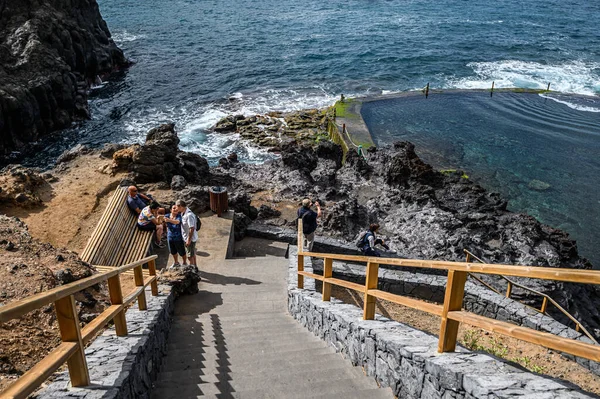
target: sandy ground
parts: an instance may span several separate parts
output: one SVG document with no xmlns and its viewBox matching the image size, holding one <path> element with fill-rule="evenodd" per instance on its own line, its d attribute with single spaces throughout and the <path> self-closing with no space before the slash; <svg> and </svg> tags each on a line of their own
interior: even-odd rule
<svg viewBox="0 0 600 399">
<path fill-rule="evenodd" d="M 531 371 L 568 381 L 589 392 L 600 394 L 600 377 L 573 361 L 566 359 L 559 354 L 543 347 L 505 336 L 485 331 L 481 329 L 461 324 L 459 331 L 459 343 L 469 349 L 487 352 L 504 359 L 517 363 Z M 431 314 L 386 301 L 377 299 L 377 312 L 389 318 L 438 336 L 440 325 L 440 317 Z M 362 308 L 364 297 L 355 291 L 341 287 L 332 286 L 332 295 L 346 303 L 353 304 Z"/>
<path fill-rule="evenodd" d="M 100 168 L 112 162 L 94 155 L 84 155 L 70 162 L 67 170 L 53 173 L 59 180 L 50 184 L 50 188 L 45 189 L 43 193 L 39 193 L 44 202 L 42 206 L 32 209 L 25 209 L 12 206 L 0 206 L 0 213 L 18 217 L 27 224 L 31 235 L 42 242 L 48 242 L 59 248 L 65 247 L 79 253 L 85 246 L 89 237 L 106 206 L 109 196 L 126 174 L 120 173 L 112 176 L 99 171 Z"/>
</svg>

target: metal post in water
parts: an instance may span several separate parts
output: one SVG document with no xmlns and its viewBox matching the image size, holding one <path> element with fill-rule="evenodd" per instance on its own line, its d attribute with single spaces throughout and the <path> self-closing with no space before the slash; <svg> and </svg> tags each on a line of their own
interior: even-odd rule
<svg viewBox="0 0 600 399">
<path fill-rule="evenodd" d="M 550 91 L 550 82 L 549 82 L 547 87 L 547 91 Z"/>
<path fill-rule="evenodd" d="M 428 98 L 429 88 L 430 85 L 428 81 L 425 91 L 425 95 L 427 99 Z"/>
<path fill-rule="evenodd" d="M 493 81 L 491 90 L 490 95 L 491 98 L 493 95 L 495 81 Z"/>
</svg>

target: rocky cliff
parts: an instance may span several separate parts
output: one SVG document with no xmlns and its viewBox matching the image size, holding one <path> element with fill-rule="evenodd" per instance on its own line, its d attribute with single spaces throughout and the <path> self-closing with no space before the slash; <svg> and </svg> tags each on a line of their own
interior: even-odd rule
<svg viewBox="0 0 600 399">
<path fill-rule="evenodd" d="M 74 121 L 87 118 L 89 114 L 87 103 L 87 87 L 97 79 L 127 65 L 128 61 L 113 41 L 107 26 L 100 14 L 96 0 L 0 0 L 0 157 L 15 151 L 23 151 L 28 144 L 55 130 L 67 127 Z"/>
</svg>

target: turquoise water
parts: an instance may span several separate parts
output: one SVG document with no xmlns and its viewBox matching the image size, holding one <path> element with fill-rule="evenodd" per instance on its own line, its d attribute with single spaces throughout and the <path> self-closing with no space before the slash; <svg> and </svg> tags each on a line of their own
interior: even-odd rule
<svg viewBox="0 0 600 399">
<path fill-rule="evenodd" d="M 415 143 L 418 155 L 438 169 L 463 169 L 473 179 L 486 188 L 502 193 L 509 201 L 509 209 L 530 214 L 545 223 L 569 232 L 577 241 L 581 254 L 590 258 L 596 266 L 600 266 L 600 250 L 597 233 L 600 227 L 600 114 L 584 110 L 600 106 L 600 98 L 514 93 L 495 93 L 493 97 L 484 92 L 431 94 L 427 100 L 424 96 L 412 96 L 363 104 L 362 113 L 377 145 L 385 145 L 397 140 L 407 140 Z"/>
</svg>

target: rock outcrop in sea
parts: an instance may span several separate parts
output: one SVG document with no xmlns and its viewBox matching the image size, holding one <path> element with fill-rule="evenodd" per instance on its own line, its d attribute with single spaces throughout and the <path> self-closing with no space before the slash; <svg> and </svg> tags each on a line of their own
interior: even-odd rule
<svg viewBox="0 0 600 399">
<path fill-rule="evenodd" d="M 87 91 L 90 86 L 110 73 L 125 67 L 129 64 L 123 53 L 115 44 L 105 22 L 101 17 L 96 0 L 73 2 L 69 0 L 0 0 L 0 157 L 9 154 L 13 151 L 24 151 L 28 143 L 33 142 L 53 131 L 70 126 L 72 122 L 88 118 Z"/>
</svg>

